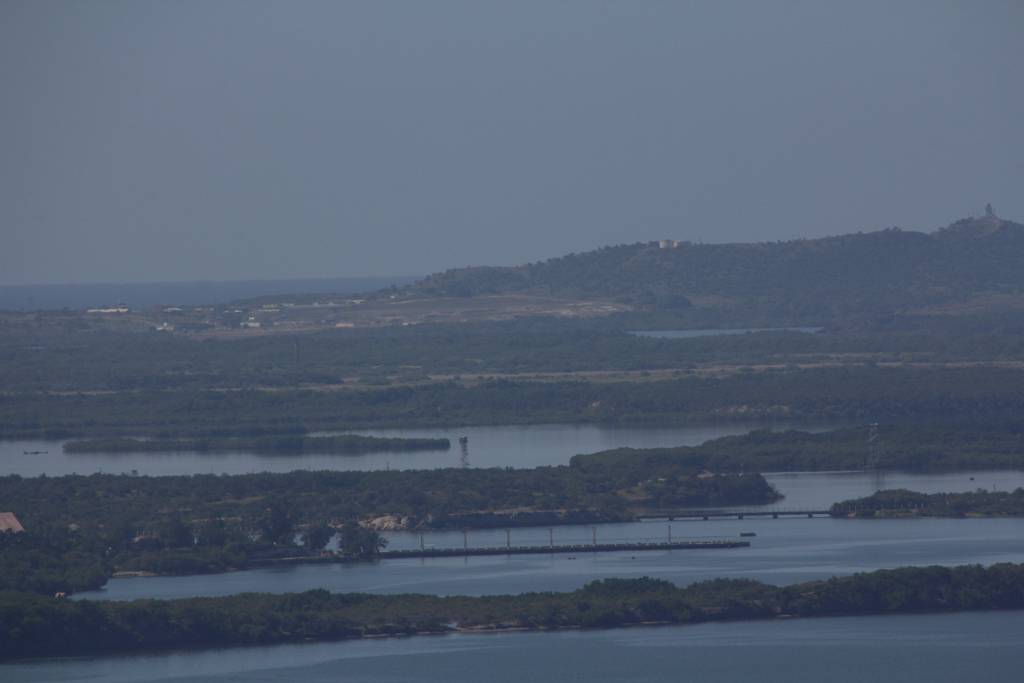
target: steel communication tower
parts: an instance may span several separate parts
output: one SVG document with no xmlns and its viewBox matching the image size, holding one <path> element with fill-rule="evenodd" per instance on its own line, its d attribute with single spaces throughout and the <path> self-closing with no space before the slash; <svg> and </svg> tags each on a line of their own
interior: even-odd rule
<svg viewBox="0 0 1024 683">
<path fill-rule="evenodd" d="M 880 467 L 884 453 L 879 433 L 879 423 L 870 423 L 868 427 L 868 435 L 867 440 L 868 450 L 865 462 L 865 469 L 877 469 Z"/>
</svg>

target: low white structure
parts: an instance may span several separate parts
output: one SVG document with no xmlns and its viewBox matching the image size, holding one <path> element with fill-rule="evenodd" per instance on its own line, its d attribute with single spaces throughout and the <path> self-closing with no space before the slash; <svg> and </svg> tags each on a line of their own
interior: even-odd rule
<svg viewBox="0 0 1024 683">
<path fill-rule="evenodd" d="M 15 533 L 21 533 L 26 531 L 13 512 L 0 512 L 0 533 L 8 532 Z"/>
</svg>

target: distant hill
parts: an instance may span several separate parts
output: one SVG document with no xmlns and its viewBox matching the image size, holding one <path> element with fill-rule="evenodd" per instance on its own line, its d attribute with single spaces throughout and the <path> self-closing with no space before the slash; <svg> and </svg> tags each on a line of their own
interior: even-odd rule
<svg viewBox="0 0 1024 683">
<path fill-rule="evenodd" d="M 715 310 L 747 317 L 821 321 L 850 316 L 884 316 L 900 312 L 945 312 L 942 307 L 959 306 L 975 310 L 1024 303 L 1024 225 L 1001 219 L 989 210 L 984 217 L 963 219 L 931 234 L 896 229 L 783 242 L 716 244 L 665 241 L 612 246 L 516 267 L 479 267 L 450 270 L 430 276 L 402 290 L 405 296 L 454 297 L 522 293 L 567 297 L 612 299 L 643 309 L 683 311 Z"/>
</svg>

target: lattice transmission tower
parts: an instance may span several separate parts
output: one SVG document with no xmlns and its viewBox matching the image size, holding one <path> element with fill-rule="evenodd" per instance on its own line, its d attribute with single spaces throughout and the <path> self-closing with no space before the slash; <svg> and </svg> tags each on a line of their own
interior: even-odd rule
<svg viewBox="0 0 1024 683">
<path fill-rule="evenodd" d="M 867 446 L 868 446 L 865 463 L 865 469 L 872 470 L 877 470 L 881 465 L 884 455 L 884 450 L 879 431 L 879 423 L 870 423 L 868 429 Z"/>
</svg>

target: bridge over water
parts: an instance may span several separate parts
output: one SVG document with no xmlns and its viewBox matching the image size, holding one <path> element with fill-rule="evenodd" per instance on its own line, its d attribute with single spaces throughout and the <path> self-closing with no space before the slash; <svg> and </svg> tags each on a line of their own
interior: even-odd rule
<svg viewBox="0 0 1024 683">
<path fill-rule="evenodd" d="M 704 539 L 700 540 L 644 541 L 613 543 L 585 543 L 520 546 L 516 545 L 499 546 L 429 547 L 399 550 L 380 551 L 379 558 L 386 559 L 430 557 L 451 557 L 529 554 L 569 554 L 626 551 L 681 550 L 690 549 L 724 549 L 750 547 L 749 541 L 729 539 Z"/>
<path fill-rule="evenodd" d="M 712 509 L 684 509 L 657 515 L 641 516 L 641 520 L 662 520 L 675 521 L 696 520 L 707 521 L 715 519 L 779 518 L 812 518 L 831 517 L 830 511 L 826 509 L 781 508 L 761 509 L 729 509 L 716 508 Z"/>
</svg>

